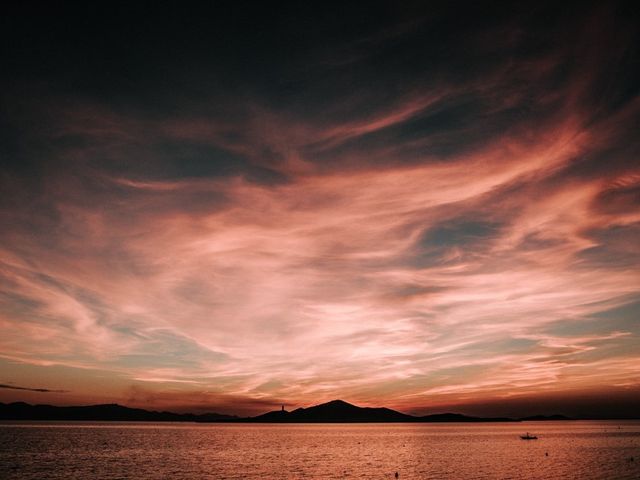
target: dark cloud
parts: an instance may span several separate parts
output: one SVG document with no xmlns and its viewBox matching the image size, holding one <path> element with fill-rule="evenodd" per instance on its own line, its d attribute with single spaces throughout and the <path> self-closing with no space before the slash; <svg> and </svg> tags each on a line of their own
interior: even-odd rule
<svg viewBox="0 0 640 480">
<path fill-rule="evenodd" d="M 45 393 L 67 393 L 67 390 L 56 390 L 41 388 L 33 388 L 23 387 L 7 384 L 0 384 L 0 388 L 16 390 L 21 390 L 34 392 Z"/>
</svg>

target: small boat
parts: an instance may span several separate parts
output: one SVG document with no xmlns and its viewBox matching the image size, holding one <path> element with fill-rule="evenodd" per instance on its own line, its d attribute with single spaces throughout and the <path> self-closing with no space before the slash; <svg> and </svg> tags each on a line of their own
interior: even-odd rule
<svg viewBox="0 0 640 480">
<path fill-rule="evenodd" d="M 534 440 L 538 438 L 537 436 L 533 435 L 529 435 L 528 431 L 526 434 L 527 435 L 521 435 L 520 438 L 524 440 Z"/>
</svg>

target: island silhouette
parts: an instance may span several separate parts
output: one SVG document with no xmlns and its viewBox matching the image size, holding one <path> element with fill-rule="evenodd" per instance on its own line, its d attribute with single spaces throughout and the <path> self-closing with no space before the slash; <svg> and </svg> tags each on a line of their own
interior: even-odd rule
<svg viewBox="0 0 640 480">
<path fill-rule="evenodd" d="M 244 419 L 251 422 L 290 423 L 379 423 L 412 422 L 463 422 L 496 421 L 515 421 L 508 418 L 481 418 L 452 413 L 447 413 L 423 416 L 413 416 L 387 408 L 360 407 L 341 400 L 335 400 L 307 408 L 299 408 L 289 412 L 283 409 L 270 412 L 258 416 Z"/>
<path fill-rule="evenodd" d="M 23 402 L 0 403 L 0 420 L 42 420 L 75 421 L 102 421 L 211 422 L 276 423 L 351 423 L 460 422 L 512 422 L 526 420 L 570 420 L 570 418 L 560 415 L 544 416 L 540 415 L 516 419 L 501 417 L 477 417 L 454 413 L 446 413 L 421 416 L 410 415 L 387 408 L 360 407 L 341 400 L 334 400 L 329 402 L 306 408 L 298 408 L 289 412 L 283 408 L 252 417 L 241 417 L 216 413 L 195 414 L 191 413 L 182 414 L 164 411 L 152 411 L 113 404 L 82 406 L 31 405 Z"/>
</svg>

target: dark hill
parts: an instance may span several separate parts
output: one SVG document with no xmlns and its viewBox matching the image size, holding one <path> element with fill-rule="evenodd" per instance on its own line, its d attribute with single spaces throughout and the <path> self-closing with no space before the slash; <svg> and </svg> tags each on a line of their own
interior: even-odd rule
<svg viewBox="0 0 640 480">
<path fill-rule="evenodd" d="M 330 402 L 306 408 L 300 408 L 290 412 L 284 411 L 274 411 L 246 420 L 251 422 L 296 423 L 369 423 L 378 422 L 382 423 L 397 422 L 466 422 L 499 421 L 514 421 L 506 418 L 486 419 L 450 413 L 417 417 L 386 408 L 359 407 L 340 400 L 334 400 Z"/>
<path fill-rule="evenodd" d="M 464 422 L 468 423 L 473 422 L 507 422 L 514 421 L 513 419 L 500 417 L 496 418 L 485 418 L 462 415 L 463 414 L 447 413 L 437 414 L 418 417 L 416 421 L 436 423 L 441 422 Z"/>
<path fill-rule="evenodd" d="M 555 415 L 547 415 L 549 416 L 542 415 L 538 415 L 526 417 L 519 419 L 522 421 L 561 421 L 572 420 L 572 418 L 562 415 L 557 414 Z"/>
<path fill-rule="evenodd" d="M 412 421 L 416 418 L 387 408 L 379 408 L 359 407 L 340 400 L 335 400 L 326 403 L 307 408 L 300 408 L 290 412 L 276 411 L 267 413 L 250 419 L 250 421 L 261 422 L 314 423 L 342 423 L 365 422 L 403 422 Z"/>
<path fill-rule="evenodd" d="M 48 405 L 31 405 L 21 402 L 6 404 L 0 402 L 0 419 L 5 420 L 70 420 L 93 421 L 152 421 L 156 422 L 169 421 L 181 422 L 206 421 L 229 421 L 238 417 L 214 413 L 210 413 L 198 415 L 194 414 L 180 414 L 169 412 L 148 411 L 143 409 L 130 408 L 115 404 L 109 404 L 86 406 L 80 406 L 60 407 Z"/>
<path fill-rule="evenodd" d="M 417 417 L 386 408 L 359 407 L 341 400 L 334 400 L 326 403 L 306 408 L 299 408 L 292 411 L 276 410 L 255 417 L 243 418 L 215 413 L 199 414 L 181 414 L 163 411 L 162 412 L 126 407 L 116 404 L 60 407 L 48 405 L 32 405 L 21 402 L 8 404 L 0 403 L 0 420 L 114 421 L 189 422 L 245 422 L 268 423 L 363 423 L 417 422 L 426 423 L 449 422 L 494 422 L 519 421 L 506 418 L 481 418 L 452 413 L 446 413 Z M 519 420 L 570 420 L 566 416 L 559 415 L 527 417 Z"/>
</svg>

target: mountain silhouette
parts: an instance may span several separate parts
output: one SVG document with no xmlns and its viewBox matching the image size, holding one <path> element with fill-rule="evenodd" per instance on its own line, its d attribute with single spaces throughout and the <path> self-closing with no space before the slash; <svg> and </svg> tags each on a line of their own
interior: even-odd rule
<svg viewBox="0 0 640 480">
<path fill-rule="evenodd" d="M 284 411 L 275 411 L 271 412 L 251 418 L 250 421 L 261 422 L 313 423 L 320 423 L 329 422 L 339 423 L 362 422 L 402 422 L 413 421 L 414 417 L 386 408 L 380 408 L 360 407 L 353 405 L 341 400 L 334 400 L 326 403 L 306 408 L 299 408 L 290 412 Z"/>
<path fill-rule="evenodd" d="M 406 414 L 387 408 L 359 407 L 341 400 L 334 400 L 326 403 L 306 408 L 299 408 L 290 412 L 282 410 L 269 412 L 258 416 L 249 418 L 244 421 L 267 423 L 363 423 L 416 422 L 462 422 L 515 421 L 507 418 L 486 418 L 472 417 L 460 414 L 449 413 L 430 415 L 419 417 Z"/>
<path fill-rule="evenodd" d="M 383 407 L 378 408 L 360 407 L 341 400 L 334 400 L 329 402 L 305 408 L 299 408 L 292 411 L 280 410 L 273 411 L 257 416 L 244 418 L 216 413 L 194 414 L 189 413 L 181 414 L 164 411 L 152 411 L 113 404 L 62 407 L 49 405 L 32 405 L 22 402 L 17 402 L 8 404 L 0 403 L 0 420 L 118 421 L 183 422 L 241 422 L 264 423 L 371 423 L 410 422 L 430 423 L 447 422 L 503 422 L 527 420 L 571 420 L 563 415 L 542 416 L 538 415 L 515 420 L 508 418 L 482 418 L 453 413 L 446 413 L 422 416 L 414 416 Z"/>
<path fill-rule="evenodd" d="M 442 414 L 435 414 L 419 417 L 417 421 L 424 422 L 430 422 L 434 423 L 441 422 L 503 422 L 518 421 L 514 419 L 502 417 L 488 417 L 490 418 L 482 417 L 469 416 L 453 413 L 444 413 Z"/>
<path fill-rule="evenodd" d="M 94 421 L 168 421 L 183 422 L 206 421 L 224 421 L 237 419 L 237 417 L 215 413 L 199 414 L 179 414 L 165 411 L 161 412 L 126 407 L 116 404 L 108 404 L 85 406 L 77 406 L 61 407 L 49 405 L 32 405 L 22 402 L 17 402 L 8 404 L 0 403 L 0 419 L 5 420 L 71 420 Z"/>
<path fill-rule="evenodd" d="M 572 418 L 558 414 L 553 415 L 537 415 L 524 417 L 519 420 L 526 421 L 548 421 L 553 420 L 551 421 L 566 420 L 572 420 Z"/>
</svg>

